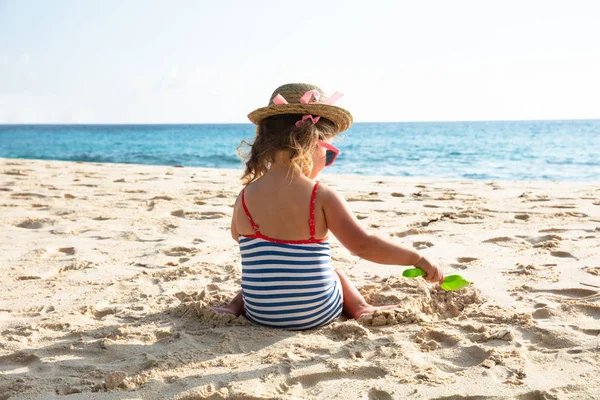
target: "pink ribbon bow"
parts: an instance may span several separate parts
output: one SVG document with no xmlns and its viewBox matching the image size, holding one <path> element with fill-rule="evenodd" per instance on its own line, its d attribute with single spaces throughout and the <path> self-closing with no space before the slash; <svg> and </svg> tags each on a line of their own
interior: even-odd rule
<svg viewBox="0 0 600 400">
<path fill-rule="evenodd" d="M 320 93 L 316 90 L 308 90 L 300 99 L 300 103 L 305 104 L 318 104 Z M 301 117 L 303 118 L 295 123 L 296 127 L 301 127 L 310 119 L 314 125 L 320 120 L 320 116 L 314 116 L 310 114 L 306 114 Z M 333 95 L 328 98 L 323 104 L 331 105 L 341 98 L 344 95 L 336 91 Z M 284 104 L 289 104 L 286 100 L 281 94 L 277 94 L 273 99 L 273 103 L 277 105 Z M 314 101 L 311 101 L 313 97 L 314 97 Z"/>
</svg>

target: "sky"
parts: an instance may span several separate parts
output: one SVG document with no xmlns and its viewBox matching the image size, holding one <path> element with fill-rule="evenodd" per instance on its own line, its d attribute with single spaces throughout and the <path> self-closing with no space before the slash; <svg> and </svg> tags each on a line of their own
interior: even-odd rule
<svg viewBox="0 0 600 400">
<path fill-rule="evenodd" d="M 0 0 L 0 123 L 244 123 L 250 111 L 266 105 L 275 87 L 288 82 L 311 82 L 328 92 L 341 91 L 345 96 L 337 104 L 351 111 L 356 121 L 442 121 L 600 118 L 600 1 L 506 0 L 341 1 L 183 0 L 95 0 Z"/>
</svg>

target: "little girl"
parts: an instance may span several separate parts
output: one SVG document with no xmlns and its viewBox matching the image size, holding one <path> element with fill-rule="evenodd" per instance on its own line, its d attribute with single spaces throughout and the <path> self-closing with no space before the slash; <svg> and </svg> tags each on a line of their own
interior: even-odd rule
<svg viewBox="0 0 600 400">
<path fill-rule="evenodd" d="M 267 107 L 259 108 L 248 115 L 250 121 L 257 125 L 257 134 L 250 151 L 243 179 L 246 185 L 235 202 L 231 225 L 232 238 L 239 242 L 242 261 L 242 289 L 227 306 L 212 309 L 238 316 L 242 313 L 252 322 L 269 327 L 297 330 L 315 328 L 329 323 L 339 317 L 342 312 L 351 319 L 382 309 L 398 308 L 402 305 L 382 306 L 370 306 L 346 275 L 332 267 L 329 242 L 327 236 L 330 231 L 349 251 L 362 258 L 379 264 L 414 265 L 427 272 L 426 281 L 441 282 L 444 276 L 438 264 L 413 250 L 369 233 L 359 224 L 343 197 L 333 189 L 313 180 L 324 168 L 332 164 L 340 151 L 331 144 L 332 138 L 352 125 L 352 116 L 348 111 L 332 104 L 342 96 L 337 92 L 329 98 L 319 87 L 307 84 L 285 84 L 274 91 Z"/>
</svg>

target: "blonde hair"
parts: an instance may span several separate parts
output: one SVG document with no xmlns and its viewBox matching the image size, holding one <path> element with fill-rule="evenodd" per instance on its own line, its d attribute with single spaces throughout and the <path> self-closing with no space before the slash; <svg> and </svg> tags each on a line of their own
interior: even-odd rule
<svg viewBox="0 0 600 400">
<path fill-rule="evenodd" d="M 264 175 L 274 161 L 276 152 L 280 150 L 290 150 L 290 169 L 298 168 L 304 175 L 309 175 L 313 167 L 312 152 L 318 140 L 324 140 L 335 136 L 338 132 L 333 122 L 325 118 L 321 117 L 316 125 L 309 121 L 301 127 L 296 127 L 295 123 L 303 117 L 298 114 L 282 114 L 265 118 L 257 128 L 257 134 L 253 144 L 243 141 L 238 148 L 238 153 L 243 159 L 247 159 L 245 172 L 242 178 L 243 184 L 247 185 Z M 249 146 L 250 150 L 246 154 L 241 150 L 244 145 Z"/>
</svg>

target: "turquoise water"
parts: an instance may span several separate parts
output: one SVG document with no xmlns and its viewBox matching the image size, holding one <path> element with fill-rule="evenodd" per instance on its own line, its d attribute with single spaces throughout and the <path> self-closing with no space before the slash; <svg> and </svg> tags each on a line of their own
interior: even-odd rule
<svg viewBox="0 0 600 400">
<path fill-rule="evenodd" d="M 483 179 L 590 181 L 600 181 L 600 120 L 577 120 L 572 121 L 456 122 L 424 123 L 356 123 L 334 143 L 342 151 L 334 165 L 326 169 L 325 173 Z M 200 125 L 0 125 L 0 157 L 138 164 L 195 166 L 217 168 L 242 168 L 242 163 L 236 154 L 236 149 L 242 139 L 252 140 L 255 130 L 251 124 L 204 124 Z"/>
</svg>

